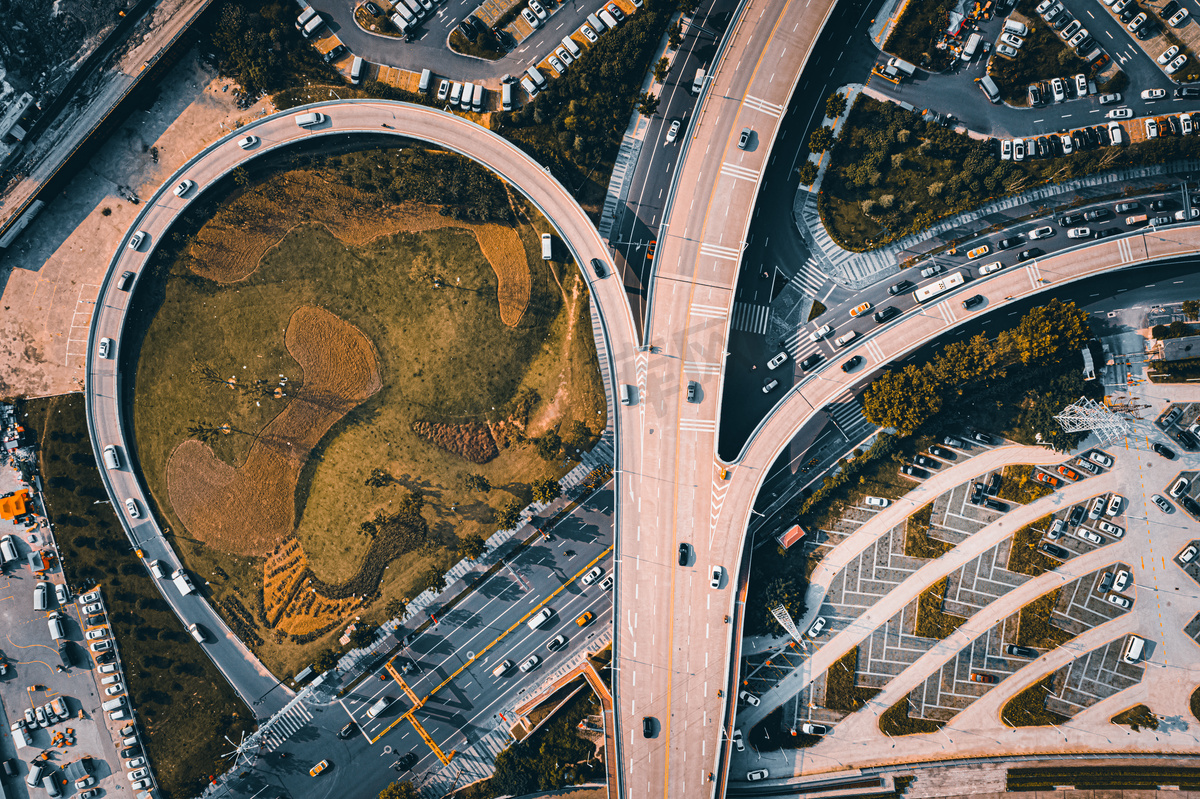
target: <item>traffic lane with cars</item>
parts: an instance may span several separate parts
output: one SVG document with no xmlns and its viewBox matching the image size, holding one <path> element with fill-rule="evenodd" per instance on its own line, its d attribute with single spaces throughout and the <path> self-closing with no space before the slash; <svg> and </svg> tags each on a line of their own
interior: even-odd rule
<svg viewBox="0 0 1200 799">
<path fill-rule="evenodd" d="M 494 622 L 484 624 L 480 619 L 489 609 L 457 619 L 448 616 L 399 655 L 396 662 L 415 661 L 421 670 L 402 675 L 419 699 L 429 697 L 425 708 L 456 707 L 456 717 L 482 705 L 489 706 L 510 696 L 513 690 L 523 690 L 520 665 L 536 654 L 541 661 L 529 670 L 535 675 L 564 661 L 589 645 L 611 617 L 611 593 L 599 585 L 603 577 L 586 587 L 577 579 L 552 598 L 546 596 L 553 591 L 532 592 L 507 607 Z M 391 679 L 366 680 L 342 702 L 367 737 L 374 738 L 412 704 Z M 366 710 L 383 698 L 400 700 L 390 718 L 369 718 Z M 553 610 L 551 618 L 534 631 L 523 619 L 544 604 Z M 545 646 L 560 635 L 566 638 L 562 648 L 552 652 Z M 598 564 L 605 574 L 611 574 L 611 554 Z M 512 664 L 498 676 L 492 672 L 507 660 Z M 576 620 L 588 612 L 592 616 L 582 627 Z M 388 673 L 381 668 L 376 673 L 382 677 Z M 511 599 L 513 592 L 506 588 L 505 595 Z M 445 682 L 458 672 L 452 682 Z"/>
</svg>

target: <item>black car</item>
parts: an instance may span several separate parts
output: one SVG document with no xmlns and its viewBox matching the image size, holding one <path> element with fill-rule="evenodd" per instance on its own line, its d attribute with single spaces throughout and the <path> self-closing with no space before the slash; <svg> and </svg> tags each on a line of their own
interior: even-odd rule
<svg viewBox="0 0 1200 799">
<path fill-rule="evenodd" d="M 472 43 L 476 41 L 477 37 L 477 32 L 474 26 L 470 23 L 469 18 L 463 20 L 458 27 L 459 32 Z"/>
<path fill-rule="evenodd" d="M 917 465 L 928 468 L 935 468 L 939 466 L 938 462 L 930 458 L 928 458 L 923 455 L 916 455 L 913 460 Z"/>
<path fill-rule="evenodd" d="M 901 470 L 905 475 L 921 478 L 927 478 L 930 474 L 926 471 L 918 467 L 909 465 L 904 465 Z"/>
<path fill-rule="evenodd" d="M 651 717 L 643 717 L 642 724 L 643 735 L 645 738 L 649 738 L 653 737 L 654 731 L 654 719 Z"/>
<path fill-rule="evenodd" d="M 997 247 L 1001 250 L 1007 250 L 1019 246 L 1023 240 L 1019 235 L 1002 239 L 997 243 Z"/>
<path fill-rule="evenodd" d="M 841 368 L 843 372 L 849 372 L 861 364 L 863 360 L 862 356 L 858 355 L 855 355 L 842 364 Z"/>
<path fill-rule="evenodd" d="M 1044 158 L 1049 156 L 1050 152 L 1048 141 L 1045 137 L 1041 137 L 1035 140 L 1037 157 Z"/>
<path fill-rule="evenodd" d="M 1043 552 L 1050 556 L 1059 560 L 1066 560 L 1069 556 L 1069 551 L 1057 545 L 1047 542 L 1042 542 L 1038 548 Z"/>
<path fill-rule="evenodd" d="M 366 10 L 372 15 L 377 17 L 381 15 L 382 11 L 375 3 L 367 1 L 365 5 Z"/>
<path fill-rule="evenodd" d="M 1174 89 L 1173 94 L 1174 98 L 1200 97 L 1200 87 L 1182 87 Z"/>
<path fill-rule="evenodd" d="M 900 314 L 900 310 L 894 306 L 887 306 L 874 314 L 874 318 L 876 322 L 883 323 L 891 319 Z"/>
<path fill-rule="evenodd" d="M 888 292 L 889 294 L 894 296 L 911 291 L 915 288 L 915 284 L 908 280 L 903 280 L 889 287 Z"/>
<path fill-rule="evenodd" d="M 1044 251 L 1039 248 L 1035 247 L 1023 251 L 1018 254 L 1017 260 L 1020 262 L 1026 261 L 1044 254 Z"/>
<path fill-rule="evenodd" d="M 1059 14 L 1054 20 L 1052 26 L 1056 31 L 1060 31 L 1068 25 L 1069 23 L 1074 21 L 1074 17 L 1065 11 Z"/>
<path fill-rule="evenodd" d="M 962 301 L 962 305 L 964 309 L 970 309 L 984 303 L 984 296 L 976 294 Z"/>
<path fill-rule="evenodd" d="M 95 659 L 98 663 L 105 664 L 115 662 L 116 656 L 114 652 L 110 651 L 106 651 L 96 655 Z"/>
<path fill-rule="evenodd" d="M 1095 39 L 1090 34 L 1084 38 L 1076 48 L 1076 51 L 1081 57 L 1086 58 L 1090 55 L 1090 52 L 1096 44 Z"/>
<path fill-rule="evenodd" d="M 1117 227 L 1111 227 L 1094 232 L 1094 239 L 1100 239 L 1115 235 L 1119 235 L 1123 232 L 1121 228 Z"/>
<path fill-rule="evenodd" d="M 1076 129 L 1070 133 L 1076 150 L 1081 150 L 1085 148 L 1087 143 L 1080 129 Z"/>
<path fill-rule="evenodd" d="M 689 403 L 694 403 L 698 402 L 697 398 L 698 390 L 698 383 L 695 381 L 688 381 L 686 398 Z"/>
<path fill-rule="evenodd" d="M 1068 520 L 1068 524 L 1073 527 L 1079 525 L 1083 520 L 1086 513 L 1086 508 L 1082 505 L 1076 505 L 1072 510 Z"/>
<path fill-rule="evenodd" d="M 1158 454 L 1167 459 L 1172 460 L 1176 457 L 1176 453 L 1169 448 L 1156 442 L 1152 444 L 1152 449 Z"/>
<path fill-rule="evenodd" d="M 956 460 L 957 456 L 954 452 L 943 448 L 937 445 L 932 445 L 928 448 L 930 453 L 938 457 L 948 460 Z"/>
<path fill-rule="evenodd" d="M 1167 207 L 1167 200 L 1159 198 L 1150 202 L 1148 206 L 1150 210 L 1157 211 L 1164 211 Z"/>
<path fill-rule="evenodd" d="M 1132 4 L 1121 11 L 1120 15 L 1122 23 L 1127 23 L 1133 19 L 1141 11 L 1136 4 Z"/>
<path fill-rule="evenodd" d="M 689 558 L 689 545 L 686 543 L 680 543 L 678 547 L 678 562 L 680 566 L 686 566 Z"/>
<path fill-rule="evenodd" d="M 1200 443 L 1192 433 L 1187 430 L 1180 430 L 1173 434 L 1178 442 L 1186 449 L 1193 450 L 1200 447 Z"/>
<path fill-rule="evenodd" d="M 994 442 L 991 436 L 985 433 L 978 431 L 972 432 L 972 438 L 978 443 L 986 445 L 992 445 Z"/>
<path fill-rule="evenodd" d="M 1072 213 L 1070 214 L 1066 214 L 1058 218 L 1057 221 L 1060 226 L 1065 228 L 1077 226 L 1084 218 L 1082 213 Z"/>
<path fill-rule="evenodd" d="M 1188 512 L 1194 516 L 1200 516 L 1200 503 L 1198 503 L 1192 498 L 1186 494 L 1180 498 L 1180 502 Z"/>
<path fill-rule="evenodd" d="M 990 509 L 1000 512 L 1007 512 L 1008 508 L 1007 504 L 989 498 L 984 500 L 984 505 Z"/>
<path fill-rule="evenodd" d="M 812 353 L 798 363 L 802 371 L 806 371 L 818 365 L 823 359 L 823 355 L 820 353 Z"/>
<path fill-rule="evenodd" d="M 997 495 L 1002 482 L 1001 474 L 997 472 L 992 474 L 988 481 L 986 493 L 990 496 L 995 496 Z"/>
<path fill-rule="evenodd" d="M 966 443 L 954 436 L 947 435 L 943 439 L 943 444 L 961 449 L 965 449 Z"/>
<path fill-rule="evenodd" d="M 1136 37 L 1140 40 L 1145 40 L 1157 33 L 1158 29 L 1157 25 L 1152 24 L 1148 18 L 1145 23 L 1135 31 Z"/>
<path fill-rule="evenodd" d="M 141 756 L 142 752 L 140 748 L 141 747 L 134 746 L 121 749 L 119 753 L 122 758 L 131 758 Z"/>
<path fill-rule="evenodd" d="M 328 64 L 336 60 L 346 53 L 347 49 L 345 45 L 339 43 L 322 57 L 324 62 Z"/>
<path fill-rule="evenodd" d="M 352 721 L 347 724 L 336 734 L 339 739 L 347 739 L 353 734 L 357 727 L 355 722 Z"/>
<path fill-rule="evenodd" d="M 982 504 L 983 499 L 986 494 L 986 489 L 983 483 L 975 482 L 973 484 L 972 493 L 970 499 L 971 504 L 979 505 Z"/>
<path fill-rule="evenodd" d="M 1180 8 L 1179 3 L 1174 0 L 1170 0 L 1158 13 L 1165 19 L 1168 19 L 1174 15 Z"/>
<path fill-rule="evenodd" d="M 1101 575 L 1101 578 L 1097 589 L 1097 593 L 1106 593 L 1111 590 L 1114 578 L 1113 572 L 1106 572 Z"/>
<path fill-rule="evenodd" d="M 601 279 L 605 278 L 607 274 L 606 268 L 603 262 L 598 259 L 591 259 L 591 264 L 597 277 Z"/>
<path fill-rule="evenodd" d="M 1039 656 L 1036 650 L 1028 647 L 1010 644 L 1005 646 L 1005 650 L 1007 654 L 1014 656 L 1030 658 L 1035 658 Z"/>
</svg>

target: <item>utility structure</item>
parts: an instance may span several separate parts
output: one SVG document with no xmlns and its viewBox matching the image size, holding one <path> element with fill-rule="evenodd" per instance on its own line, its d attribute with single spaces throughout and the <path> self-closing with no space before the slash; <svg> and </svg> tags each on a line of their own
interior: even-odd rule
<svg viewBox="0 0 1200 799">
<path fill-rule="evenodd" d="M 1086 397 L 1082 397 L 1077 401 L 1069 405 L 1054 417 L 1066 433 L 1072 433 L 1088 431 L 1095 433 L 1103 442 L 1130 434 L 1132 428 L 1130 421 L 1110 408 Z"/>
<path fill-rule="evenodd" d="M 456 753 L 453 749 L 448 755 L 441 749 L 415 717 L 415 713 L 423 704 L 425 700 L 419 698 L 403 678 L 399 670 L 394 667 L 394 658 L 386 663 L 385 667 L 397 684 L 408 697 L 413 704 L 410 710 L 402 716 L 401 720 L 407 719 L 421 738 L 431 750 L 443 765 L 448 765 Z"/>
</svg>

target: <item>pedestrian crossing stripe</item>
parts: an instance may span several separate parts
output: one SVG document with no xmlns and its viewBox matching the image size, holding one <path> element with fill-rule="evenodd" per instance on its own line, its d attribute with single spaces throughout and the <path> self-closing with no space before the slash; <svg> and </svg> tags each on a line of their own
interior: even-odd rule
<svg viewBox="0 0 1200 799">
<path fill-rule="evenodd" d="M 688 419 L 679 421 L 679 430 L 694 432 L 715 432 L 716 426 L 716 421 L 711 419 Z"/>
<path fill-rule="evenodd" d="M 734 248 L 708 243 L 703 243 L 700 247 L 700 254 L 708 256 L 728 260 L 735 261 L 739 260 L 740 255 L 740 251 Z"/>
<path fill-rule="evenodd" d="M 784 106 L 761 99 L 752 95 L 746 95 L 743 102 L 744 106 L 761 112 L 777 118 L 781 116 L 784 109 Z"/>
<path fill-rule="evenodd" d="M 758 334 L 765 334 L 769 318 L 770 306 L 745 303 L 735 303 L 732 324 L 734 330 Z"/>
<path fill-rule="evenodd" d="M 702 374 L 719 374 L 721 369 L 720 364 L 714 364 L 692 361 L 685 361 L 684 364 L 685 371 L 696 372 Z"/>
<path fill-rule="evenodd" d="M 748 180 L 752 182 L 758 180 L 758 172 L 745 167 L 727 162 L 723 162 L 721 167 L 720 172 L 725 175 L 738 179 Z"/>
<path fill-rule="evenodd" d="M 885 358 L 881 348 L 875 340 L 871 340 L 866 343 L 866 348 L 873 358 L 879 363 L 885 362 Z"/>
</svg>

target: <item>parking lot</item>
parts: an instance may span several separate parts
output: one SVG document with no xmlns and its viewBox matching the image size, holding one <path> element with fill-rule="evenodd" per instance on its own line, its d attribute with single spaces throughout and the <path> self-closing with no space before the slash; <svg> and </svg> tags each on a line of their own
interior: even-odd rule
<svg viewBox="0 0 1200 799">
<path fill-rule="evenodd" d="M 0 629 L 3 635 L 0 693 L 6 733 L 0 747 L 0 757 L 11 762 L 12 780 L 29 778 L 31 771 L 40 772 L 39 792 L 47 778 L 56 782 L 67 796 L 83 796 L 87 790 L 102 790 L 106 796 L 122 793 L 134 783 L 126 774 L 115 743 L 124 728 L 131 746 L 124 745 L 133 772 L 144 771 L 147 779 L 149 770 L 135 759 L 141 757 L 134 724 L 110 633 L 101 621 L 106 619 L 101 598 L 90 604 L 99 606 L 90 624 L 75 597 L 68 591 L 52 540 L 34 495 L 10 467 L 0 468 L 0 494 L 29 491 L 25 512 L 16 520 L 0 519 L 6 560 L 0 582 Z M 124 718 L 109 719 L 101 704 L 121 697 Z M 94 655 L 111 661 L 104 676 L 93 671 Z M 63 640 L 53 639 L 50 625 L 55 618 L 62 624 Z M 45 609 L 35 609 L 35 596 L 43 600 Z M 89 646 L 94 643 L 105 652 L 92 653 Z"/>
</svg>

